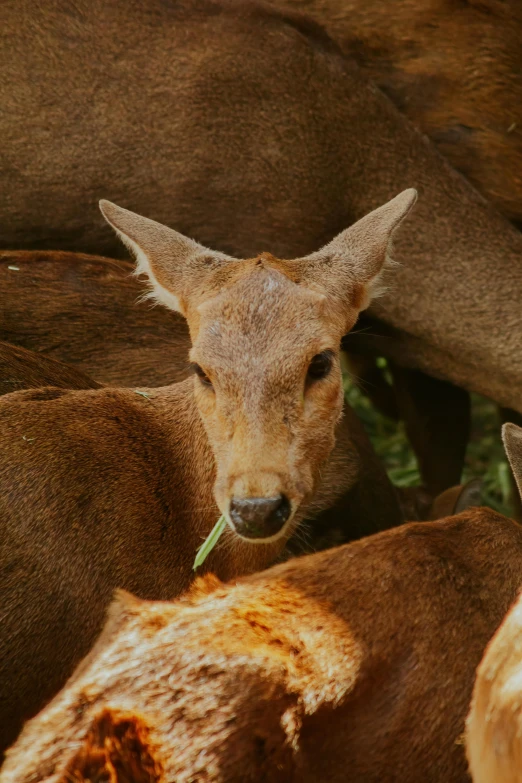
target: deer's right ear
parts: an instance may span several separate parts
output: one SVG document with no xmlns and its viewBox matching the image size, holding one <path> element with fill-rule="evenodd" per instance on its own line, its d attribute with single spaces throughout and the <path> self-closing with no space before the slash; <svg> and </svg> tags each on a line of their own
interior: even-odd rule
<svg viewBox="0 0 522 783">
<path fill-rule="evenodd" d="M 521 498 L 522 496 L 522 428 L 512 423 L 505 423 L 502 428 L 502 437 L 506 453 L 514 475 Z"/>
<path fill-rule="evenodd" d="M 370 213 L 342 232 L 321 249 L 303 258 L 288 262 L 299 282 L 326 294 L 331 300 L 340 302 L 341 310 L 346 316 L 346 329 L 350 329 L 358 312 L 367 308 L 372 298 L 382 292 L 382 273 L 391 260 L 392 235 L 411 210 L 417 198 L 417 190 L 410 188 Z"/>
<path fill-rule="evenodd" d="M 99 204 L 103 216 L 136 258 L 136 275 L 147 275 L 149 283 L 149 297 L 171 309 L 186 315 L 189 295 L 199 286 L 204 272 L 216 265 L 220 265 L 231 260 L 228 256 L 210 250 L 168 227 L 118 206 L 106 200 L 101 200 Z"/>
</svg>

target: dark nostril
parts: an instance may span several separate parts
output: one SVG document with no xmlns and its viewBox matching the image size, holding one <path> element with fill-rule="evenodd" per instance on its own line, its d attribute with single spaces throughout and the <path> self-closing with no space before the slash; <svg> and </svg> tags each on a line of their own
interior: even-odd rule
<svg viewBox="0 0 522 783">
<path fill-rule="evenodd" d="M 230 518 L 238 534 L 246 538 L 258 539 L 269 538 L 280 532 L 290 515 L 291 507 L 288 498 L 284 495 L 279 495 L 271 498 L 232 498 L 230 505 Z"/>
</svg>

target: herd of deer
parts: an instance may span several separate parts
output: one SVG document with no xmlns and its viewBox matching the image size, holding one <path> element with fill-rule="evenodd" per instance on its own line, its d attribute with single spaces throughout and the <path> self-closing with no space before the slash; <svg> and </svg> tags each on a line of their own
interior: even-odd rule
<svg viewBox="0 0 522 783">
<path fill-rule="evenodd" d="M 0 14 L 2 222 L 0 285 L 0 736 L 1 783 L 109 783 L 361 781 L 516 783 L 522 775 L 522 526 L 475 502 L 475 487 L 459 485 L 470 428 L 470 391 L 487 396 L 500 406 L 506 454 L 522 496 L 522 107 L 522 8 L 517 0 L 278 0 L 266 5 L 240 0 L 4 0 Z M 340 350 L 374 405 L 404 423 L 421 468 L 424 487 L 408 493 L 393 487 L 356 415 L 344 400 Z M 221 514 L 229 524 L 194 581 L 193 557 Z M 375 360 L 386 357 L 393 386 Z M 136 268 L 121 258 L 125 245 L 136 259 Z"/>
</svg>

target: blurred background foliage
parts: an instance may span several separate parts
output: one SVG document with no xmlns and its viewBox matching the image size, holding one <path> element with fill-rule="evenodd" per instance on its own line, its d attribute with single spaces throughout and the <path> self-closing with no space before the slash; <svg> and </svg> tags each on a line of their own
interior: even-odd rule
<svg viewBox="0 0 522 783">
<path fill-rule="evenodd" d="M 463 482 L 473 478 L 481 478 L 483 483 L 482 492 L 483 503 L 508 516 L 512 515 L 510 475 L 500 436 L 501 425 L 495 404 L 478 395 L 472 395 L 472 432 L 467 451 Z M 398 424 L 379 413 L 346 373 L 344 377 L 345 397 L 361 419 L 367 431 L 377 453 L 385 465 L 391 480 L 396 486 L 411 486 L 420 485 L 421 481 L 416 459 L 405 434 L 403 424 Z M 378 359 L 379 366 L 386 368 L 385 359 Z"/>
</svg>

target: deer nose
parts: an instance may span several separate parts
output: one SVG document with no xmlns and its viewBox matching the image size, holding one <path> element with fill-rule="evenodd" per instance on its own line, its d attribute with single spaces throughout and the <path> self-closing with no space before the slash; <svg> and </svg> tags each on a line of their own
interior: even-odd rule
<svg viewBox="0 0 522 783">
<path fill-rule="evenodd" d="M 230 517 L 236 531 L 242 537 L 252 539 L 260 539 L 269 538 L 277 534 L 283 527 L 290 515 L 291 507 L 288 499 L 284 494 L 269 498 L 260 497 L 244 498 L 232 498 L 230 502 Z"/>
</svg>

